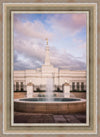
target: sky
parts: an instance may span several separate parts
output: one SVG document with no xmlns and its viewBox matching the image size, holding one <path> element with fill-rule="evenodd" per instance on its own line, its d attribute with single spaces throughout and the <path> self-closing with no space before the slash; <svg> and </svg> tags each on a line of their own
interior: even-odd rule
<svg viewBox="0 0 100 137">
<path fill-rule="evenodd" d="M 48 38 L 48 43 L 50 50 L 50 56 L 51 64 L 60 69 L 77 70 L 86 70 L 86 14 L 84 13 L 75 13 L 55 14 L 38 14 L 26 13 L 28 14 L 23 13 L 17 14 L 19 13 L 14 13 L 14 21 L 13 19 L 14 26 L 14 30 L 13 28 L 14 34 L 14 70 L 19 70 L 34 69 L 39 68 L 44 64 L 46 43 L 45 39 Z"/>
</svg>

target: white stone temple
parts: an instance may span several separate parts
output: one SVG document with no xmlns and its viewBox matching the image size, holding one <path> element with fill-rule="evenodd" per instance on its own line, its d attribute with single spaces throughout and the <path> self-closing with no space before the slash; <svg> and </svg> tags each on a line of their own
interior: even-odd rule
<svg viewBox="0 0 100 137">
<path fill-rule="evenodd" d="M 33 91 L 37 90 L 38 89 L 42 90 L 46 90 L 46 84 L 48 79 L 51 78 L 53 81 L 54 90 L 57 90 L 59 88 L 61 90 L 62 90 L 66 89 L 65 85 L 68 85 L 67 89 L 69 89 L 75 91 L 73 90 L 81 91 L 86 90 L 86 71 L 73 71 L 65 69 L 60 69 L 53 66 L 50 62 L 49 49 L 48 42 L 48 40 L 46 44 L 45 55 L 45 62 L 40 68 L 29 70 L 18 71 L 14 71 L 14 91 L 20 91 L 24 90 L 27 91 L 28 85 L 32 85 L 33 87 Z M 30 82 L 31 80 L 31 84 Z"/>
</svg>

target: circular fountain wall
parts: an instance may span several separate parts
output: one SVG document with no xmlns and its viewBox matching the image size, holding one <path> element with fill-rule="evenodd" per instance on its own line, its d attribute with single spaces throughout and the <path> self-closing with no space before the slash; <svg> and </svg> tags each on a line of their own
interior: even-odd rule
<svg viewBox="0 0 100 137">
<path fill-rule="evenodd" d="M 36 113 L 54 114 L 67 114 L 72 113 L 85 112 L 86 110 L 86 101 L 85 99 L 75 98 L 53 98 L 51 102 L 49 100 L 48 102 L 46 98 L 42 98 L 42 97 L 40 98 L 26 98 L 18 99 L 14 100 L 14 110 L 18 112 Z"/>
</svg>

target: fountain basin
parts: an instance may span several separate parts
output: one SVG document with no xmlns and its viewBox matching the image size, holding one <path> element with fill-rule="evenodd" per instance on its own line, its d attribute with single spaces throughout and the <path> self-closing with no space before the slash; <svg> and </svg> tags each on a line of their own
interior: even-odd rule
<svg viewBox="0 0 100 137">
<path fill-rule="evenodd" d="M 48 99 L 44 98 L 40 97 L 42 98 L 27 98 L 15 99 L 14 102 L 14 110 L 18 112 L 36 113 L 54 114 L 68 114 L 73 113 L 86 112 L 86 101 L 85 99 L 75 98 L 53 98 L 51 102 L 50 102 L 46 100 Z"/>
</svg>

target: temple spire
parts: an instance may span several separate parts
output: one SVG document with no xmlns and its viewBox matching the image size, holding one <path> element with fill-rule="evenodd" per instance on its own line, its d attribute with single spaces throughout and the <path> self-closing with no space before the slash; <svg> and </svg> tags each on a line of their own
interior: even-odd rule
<svg viewBox="0 0 100 137">
<path fill-rule="evenodd" d="M 46 40 L 46 44 L 48 45 L 48 38 L 44 39 Z"/>
<path fill-rule="evenodd" d="M 46 44 L 45 55 L 45 65 L 50 65 L 50 60 L 49 49 L 48 42 L 48 38 L 44 39 L 46 40 Z"/>
</svg>

